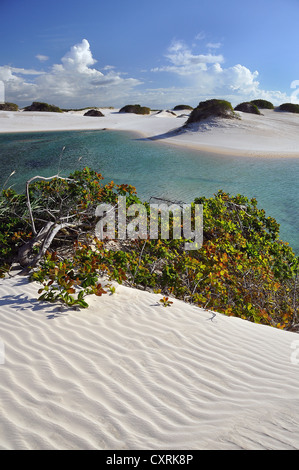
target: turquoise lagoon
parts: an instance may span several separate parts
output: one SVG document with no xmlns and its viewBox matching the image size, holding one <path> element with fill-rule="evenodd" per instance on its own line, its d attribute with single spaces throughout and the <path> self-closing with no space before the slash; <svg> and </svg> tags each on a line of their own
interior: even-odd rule
<svg viewBox="0 0 299 470">
<path fill-rule="evenodd" d="M 239 193 L 257 199 L 259 207 L 266 210 L 266 214 L 275 218 L 280 225 L 281 239 L 289 243 L 299 255 L 299 187 L 298 182 L 299 158 L 252 158 L 212 154 L 140 138 L 138 135 L 126 132 L 103 130 L 99 131 L 78 131 L 31 133 L 0 134 L 0 188 L 12 171 L 16 171 L 7 184 L 19 191 L 24 191 L 26 180 L 35 175 L 50 176 L 59 172 L 64 177 L 75 170 L 88 166 L 102 173 L 107 182 L 112 180 L 117 183 L 127 183 L 135 186 L 140 197 L 147 201 L 151 196 L 189 203 L 197 196 L 211 196 L 220 189 L 234 195 Z M 61 150 L 65 147 L 61 160 Z"/>
</svg>

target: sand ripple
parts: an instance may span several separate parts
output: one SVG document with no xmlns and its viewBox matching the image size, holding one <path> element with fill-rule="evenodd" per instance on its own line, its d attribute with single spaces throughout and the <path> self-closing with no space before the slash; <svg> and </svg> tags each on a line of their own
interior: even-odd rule
<svg viewBox="0 0 299 470">
<path fill-rule="evenodd" d="M 89 310 L 75 311 L 36 301 L 37 286 L 25 278 L 3 279 L 0 284 L 0 338 L 5 346 L 5 363 L 0 366 L 0 449 L 299 449 L 299 366 L 291 362 L 292 342 L 298 339 L 298 335 L 217 314 L 213 319 L 211 313 L 177 301 L 168 309 L 158 305 L 159 296 L 119 286 L 116 294 L 91 300 Z"/>
</svg>

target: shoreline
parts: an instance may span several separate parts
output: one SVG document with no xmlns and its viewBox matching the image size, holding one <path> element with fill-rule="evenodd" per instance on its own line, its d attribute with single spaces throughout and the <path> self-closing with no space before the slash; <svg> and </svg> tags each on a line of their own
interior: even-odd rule
<svg viewBox="0 0 299 470">
<path fill-rule="evenodd" d="M 147 140 L 155 140 L 161 144 L 169 145 L 173 145 L 178 147 L 182 147 L 186 149 L 197 151 L 201 151 L 205 153 L 214 155 L 223 156 L 255 158 L 281 158 L 285 159 L 292 158 L 299 159 L 299 152 L 285 153 L 269 151 L 264 151 L 254 150 L 252 151 L 234 148 L 219 146 L 206 146 L 198 144 L 184 142 L 179 142 L 175 141 L 170 138 L 167 142 L 163 142 L 163 140 L 147 138 Z"/>
<path fill-rule="evenodd" d="M 174 116 L 167 113 L 161 114 L 153 112 L 149 115 L 119 114 L 117 110 L 109 110 L 105 109 L 106 115 L 102 117 L 93 117 L 83 116 L 83 112 L 68 112 L 61 114 L 41 112 L 26 112 L 0 111 L 0 135 L 7 134 L 80 131 L 121 131 L 134 133 L 144 139 L 152 141 L 157 141 L 161 144 L 173 145 L 197 151 L 226 156 L 257 158 L 299 158 L 299 116 L 288 113 L 268 112 L 262 116 L 258 116 L 242 113 L 241 120 L 212 120 L 201 123 L 197 129 L 190 129 L 180 130 L 186 120 L 186 116 Z"/>
<path fill-rule="evenodd" d="M 108 128 L 77 128 L 73 129 L 65 128 L 67 129 L 43 130 L 26 130 L 2 132 L 0 130 L 0 135 L 27 134 L 53 133 L 62 132 L 103 132 L 107 131 L 112 132 L 122 132 L 133 135 L 140 136 L 140 140 L 155 142 L 155 141 L 162 145 L 181 147 L 190 150 L 203 152 L 209 154 L 221 156 L 225 156 L 255 158 L 295 158 L 299 159 L 299 152 L 285 153 L 269 151 L 260 151 L 256 150 L 252 151 L 246 151 L 242 149 L 232 148 L 220 146 L 206 146 L 194 143 L 178 142 L 171 138 L 167 140 L 148 137 L 143 132 L 135 130 L 118 129 Z"/>
</svg>

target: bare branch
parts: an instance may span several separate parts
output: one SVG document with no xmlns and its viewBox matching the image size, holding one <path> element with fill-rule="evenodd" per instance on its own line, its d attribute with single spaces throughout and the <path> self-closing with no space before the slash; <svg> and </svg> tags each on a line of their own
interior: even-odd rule
<svg viewBox="0 0 299 470">
<path fill-rule="evenodd" d="M 33 268 L 44 255 L 50 246 L 54 238 L 58 232 L 64 228 L 71 227 L 75 227 L 79 224 L 61 223 L 56 225 L 52 225 L 47 232 L 45 237 L 42 243 L 42 245 L 37 255 L 30 264 L 32 268 Z"/>
<path fill-rule="evenodd" d="M 33 233 L 35 235 L 37 235 L 37 233 L 33 216 L 32 211 L 30 200 L 29 191 L 29 186 L 31 182 L 37 179 L 43 180 L 45 181 L 49 181 L 56 178 L 61 180 L 68 181 L 77 182 L 74 180 L 69 178 L 65 178 L 61 177 L 57 174 L 58 175 L 51 176 L 51 177 L 35 176 L 30 179 L 26 182 L 26 198 L 29 215 Z"/>
</svg>

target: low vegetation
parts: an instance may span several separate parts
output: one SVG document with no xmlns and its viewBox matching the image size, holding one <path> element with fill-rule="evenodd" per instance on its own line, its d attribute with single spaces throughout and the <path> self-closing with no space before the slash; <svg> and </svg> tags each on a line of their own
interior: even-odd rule
<svg viewBox="0 0 299 470">
<path fill-rule="evenodd" d="M 185 105 L 181 104 L 183 105 L 178 105 L 173 108 L 174 111 L 187 110 L 193 110 L 193 107 L 192 107 L 188 105 Z"/>
<path fill-rule="evenodd" d="M 19 109 L 18 105 L 14 103 L 6 102 L 1 104 L 0 105 L 0 111 L 18 111 Z"/>
<path fill-rule="evenodd" d="M 84 112 L 84 116 L 100 117 L 104 117 L 104 114 L 99 110 L 95 109 L 92 109 L 88 110 L 85 114 Z"/>
<path fill-rule="evenodd" d="M 139 114 L 143 115 L 150 114 L 150 108 L 146 107 L 143 106 L 143 107 L 138 104 L 134 104 L 136 105 L 127 105 L 123 107 L 118 111 L 121 113 L 132 113 Z"/>
<path fill-rule="evenodd" d="M 279 111 L 282 111 L 294 113 L 299 113 L 299 104 L 287 103 L 283 103 L 285 104 L 281 104 L 278 108 Z"/>
<path fill-rule="evenodd" d="M 75 111 L 82 111 L 92 109 L 99 109 L 97 108 L 106 109 L 114 109 L 114 107 L 110 106 L 111 107 L 99 106 L 86 106 L 83 108 L 62 108 L 62 111 L 66 112 Z"/>
<path fill-rule="evenodd" d="M 95 209 L 99 203 L 105 202 L 113 205 L 117 211 L 118 195 L 126 196 L 127 206 L 140 202 L 134 187 L 128 185 L 102 184 L 103 177 L 95 171 L 86 168 L 72 174 L 67 178 L 56 177 L 40 179 L 33 178 L 26 184 L 26 194 L 18 194 L 12 189 L 3 189 L 0 200 L 0 263 L 3 275 L 9 270 L 12 263 L 17 261 L 40 285 L 40 301 L 61 302 L 69 306 L 88 307 L 88 296 L 94 294 L 98 296 L 115 291 L 115 287 L 99 283 L 99 277 L 162 294 L 160 304 L 170 307 L 174 297 L 204 308 L 271 326 L 292 330 L 298 329 L 298 301 L 299 297 L 298 276 L 298 259 L 290 247 L 279 239 L 279 226 L 273 218 L 266 215 L 264 210 L 258 208 L 257 201 L 241 195 L 232 196 L 221 190 L 211 198 L 199 197 L 193 203 L 203 205 L 204 224 L 203 245 L 199 250 L 184 251 L 184 239 L 154 240 L 146 239 L 106 241 L 94 238 L 96 220 Z"/>
<path fill-rule="evenodd" d="M 216 99 L 212 99 L 206 101 L 200 102 L 198 106 L 192 110 L 188 119 L 186 123 L 187 125 L 192 123 L 199 122 L 206 119 L 211 118 L 217 117 L 224 118 L 232 118 L 236 117 L 234 110 L 230 102 L 223 100 Z"/>
<path fill-rule="evenodd" d="M 247 113 L 255 114 L 260 115 L 261 113 L 256 105 L 251 102 L 245 102 L 238 104 L 234 109 L 235 111 L 239 111 Z"/>
<path fill-rule="evenodd" d="M 47 103 L 41 102 L 33 102 L 31 105 L 24 108 L 24 111 L 33 111 L 48 112 L 52 112 L 63 113 L 63 110 L 58 107 L 54 105 L 51 105 Z"/>
<path fill-rule="evenodd" d="M 253 100 L 250 102 L 258 107 L 258 108 L 263 109 L 274 109 L 274 105 L 270 102 L 266 100 L 262 99 L 255 99 L 257 100 Z"/>
</svg>

